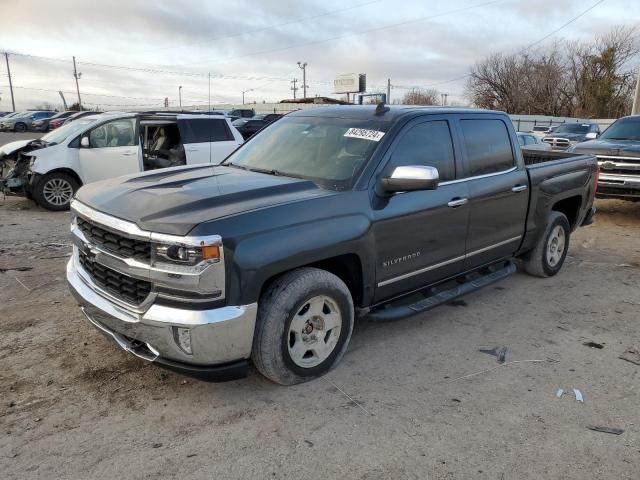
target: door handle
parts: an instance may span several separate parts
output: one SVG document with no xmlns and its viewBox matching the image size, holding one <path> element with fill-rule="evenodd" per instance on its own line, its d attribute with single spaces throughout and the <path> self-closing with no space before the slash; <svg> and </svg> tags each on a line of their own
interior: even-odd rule
<svg viewBox="0 0 640 480">
<path fill-rule="evenodd" d="M 526 190 L 529 187 L 526 185 L 514 185 L 516 186 L 512 187 L 511 191 L 515 193 L 521 192 Z"/>
<path fill-rule="evenodd" d="M 186 151 L 191 152 L 196 152 L 197 150 L 197 148 L 189 148 L 187 149 L 186 150 Z"/>
<path fill-rule="evenodd" d="M 137 153 L 137 151 L 133 151 L 135 152 L 124 152 L 123 155 L 125 156 L 129 156 L 136 155 Z"/>
<path fill-rule="evenodd" d="M 469 202 L 467 198 L 455 198 L 453 199 L 447 203 L 448 206 L 452 208 L 456 208 L 464 205 Z"/>
</svg>

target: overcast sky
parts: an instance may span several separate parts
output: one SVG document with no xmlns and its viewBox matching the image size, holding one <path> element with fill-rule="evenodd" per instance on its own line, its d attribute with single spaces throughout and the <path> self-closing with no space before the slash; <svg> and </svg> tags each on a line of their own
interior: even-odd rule
<svg viewBox="0 0 640 480">
<path fill-rule="evenodd" d="M 394 86 L 392 97 L 399 98 L 412 86 L 433 86 L 450 95 L 450 99 L 463 103 L 464 78 L 452 81 L 466 74 L 471 64 L 492 52 L 513 52 L 546 36 L 594 4 L 598 0 L 270 0 L 92 1 L 0 0 L 0 50 L 32 56 L 10 55 L 10 62 L 17 108 L 30 107 L 45 100 L 60 105 L 58 90 L 63 90 L 70 104 L 76 99 L 71 56 L 77 57 L 83 103 L 109 109 L 160 106 L 166 96 L 174 106 L 178 103 L 178 85 L 182 85 L 183 104 L 207 104 L 209 71 L 211 75 L 211 103 L 240 102 L 245 89 L 247 101 L 278 101 L 292 96 L 290 79 L 303 77 L 296 61 L 307 62 L 308 96 L 332 94 L 334 76 L 346 73 L 366 73 L 370 92 L 385 89 L 388 77 Z M 639 0 L 607 0 L 538 46 L 542 48 L 559 38 L 586 40 L 617 25 L 640 25 Z M 0 64 L 0 110 L 11 110 L 4 58 Z M 113 67 L 131 67 L 145 71 Z"/>
</svg>

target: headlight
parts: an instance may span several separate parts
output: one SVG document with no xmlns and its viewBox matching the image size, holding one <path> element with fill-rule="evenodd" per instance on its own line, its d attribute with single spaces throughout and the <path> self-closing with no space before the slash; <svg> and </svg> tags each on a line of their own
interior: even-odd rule
<svg viewBox="0 0 640 480">
<path fill-rule="evenodd" d="M 154 249 L 156 260 L 182 265 L 196 266 L 202 262 L 215 263 L 220 260 L 220 249 L 218 245 L 204 245 L 199 247 L 180 245 L 173 245 L 155 244 Z"/>
</svg>

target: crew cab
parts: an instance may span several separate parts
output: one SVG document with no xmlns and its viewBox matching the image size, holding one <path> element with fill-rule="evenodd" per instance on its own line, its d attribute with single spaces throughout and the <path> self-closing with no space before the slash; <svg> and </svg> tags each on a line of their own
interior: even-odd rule
<svg viewBox="0 0 640 480">
<path fill-rule="evenodd" d="M 604 198 L 617 198 L 636 201 L 640 200 L 640 115 L 634 115 L 620 118 L 607 128 L 597 140 L 580 143 L 570 148 L 569 152 L 596 155 L 600 168 L 597 197 Z"/>
<path fill-rule="evenodd" d="M 229 119 L 220 115 L 111 113 L 85 116 L 38 139 L 13 142 L 0 148 L 0 168 L 4 171 L 0 185 L 5 192 L 26 194 L 48 210 L 68 210 L 73 195 L 81 185 L 118 176 L 174 166 L 207 163 L 219 163 L 244 141 L 241 135 L 231 124 Z"/>
<path fill-rule="evenodd" d="M 356 317 L 380 322 L 417 314 L 513 274 L 517 257 L 526 271 L 541 278 L 557 274 L 562 267 L 573 230 L 592 221 L 597 169 L 596 157 L 559 152 L 521 151 L 513 125 L 506 113 L 483 110 L 382 105 L 374 106 L 339 106 L 297 111 L 264 128 L 219 165 L 182 167 L 93 183 L 80 189 L 72 205 L 72 254 L 66 273 L 70 288 L 88 321 L 125 350 L 147 361 L 200 378 L 224 380 L 245 375 L 249 361 L 267 378 L 286 386 L 312 379 L 336 366 L 347 349 Z"/>
</svg>

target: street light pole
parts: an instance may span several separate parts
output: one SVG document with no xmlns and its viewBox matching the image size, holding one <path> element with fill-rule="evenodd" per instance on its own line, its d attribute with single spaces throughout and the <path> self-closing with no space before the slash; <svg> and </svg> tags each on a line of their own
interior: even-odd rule
<svg viewBox="0 0 640 480">
<path fill-rule="evenodd" d="M 9 85 L 11 97 L 12 105 L 13 112 L 15 112 L 15 106 L 14 95 L 13 91 L 11 74 L 9 64 L 9 58 L 8 60 L 9 54 L 6 52 L 4 53 L 5 57 L 7 70 Z"/>
<path fill-rule="evenodd" d="M 82 74 L 77 72 L 75 55 L 73 57 L 74 76 L 76 85 L 78 100 L 78 105 L 80 110 L 82 110 L 81 98 L 79 89 L 79 85 L 78 81 Z"/>
<path fill-rule="evenodd" d="M 639 67 L 637 83 L 636 86 L 634 99 L 631 114 L 633 115 L 640 114 L 640 69 Z"/>
<path fill-rule="evenodd" d="M 303 86 L 302 84 L 303 90 L 303 98 L 305 98 L 306 100 L 307 94 L 306 71 L 307 62 L 303 63 L 299 61 L 297 63 L 300 69 L 302 69 L 303 73 Z"/>
<path fill-rule="evenodd" d="M 179 89 L 179 105 L 180 109 L 182 109 L 181 94 L 182 87 L 180 84 L 178 91 Z"/>
<path fill-rule="evenodd" d="M 255 90 L 253 89 L 250 89 L 242 91 L 242 103 L 244 106 L 245 102 L 245 93 Z"/>
</svg>

